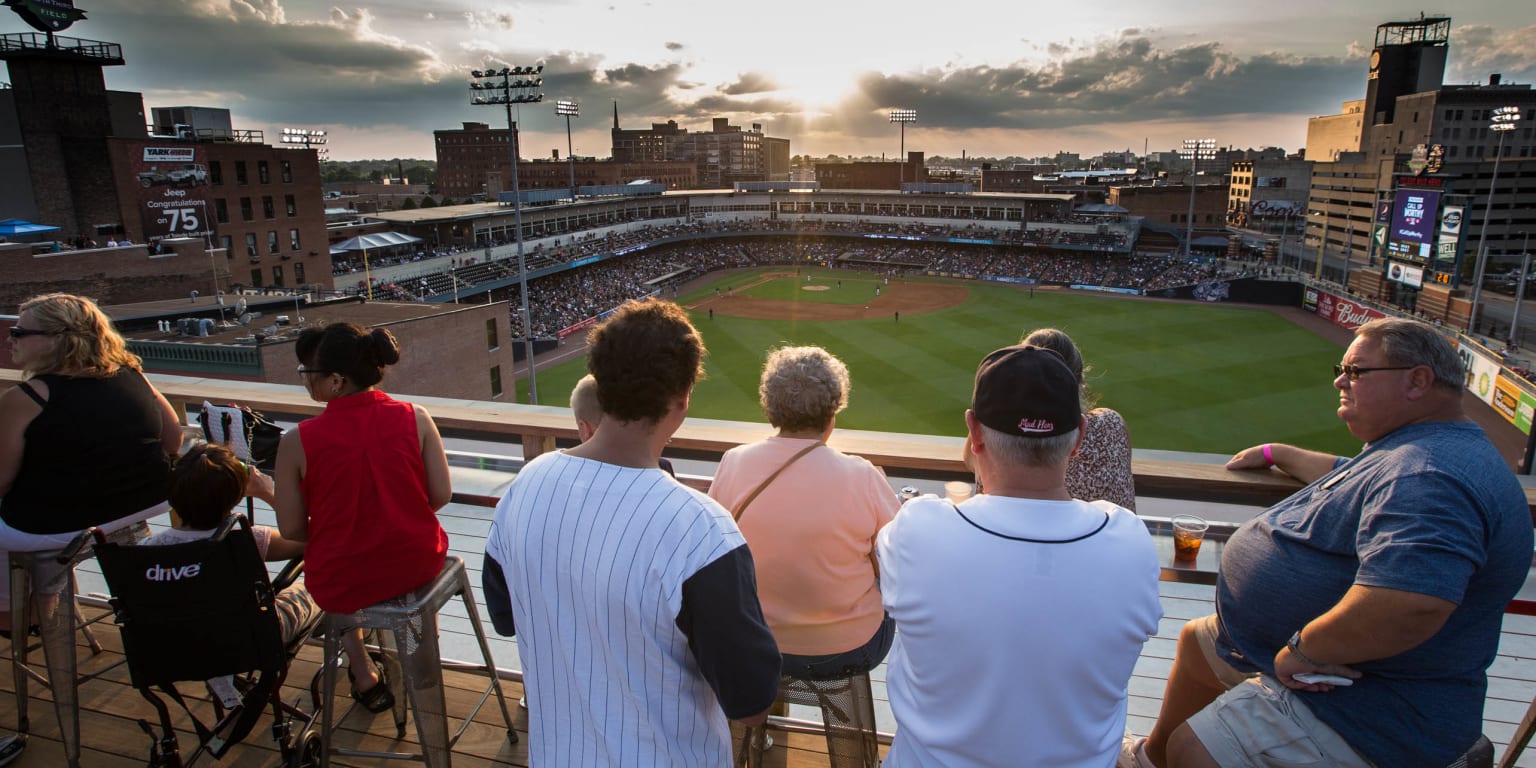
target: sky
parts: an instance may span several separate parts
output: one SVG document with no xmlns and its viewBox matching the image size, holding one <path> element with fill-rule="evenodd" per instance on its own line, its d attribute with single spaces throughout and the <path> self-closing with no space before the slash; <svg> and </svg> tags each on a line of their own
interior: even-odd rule
<svg viewBox="0 0 1536 768">
<path fill-rule="evenodd" d="M 1421 9 L 1399 0 L 1159 0 L 1073 2 L 784 0 L 749 4 L 702 0 L 353 0 L 342 6 L 314 0 L 74 0 L 87 17 L 62 35 L 120 43 L 128 65 L 106 69 L 109 89 L 143 91 L 146 107 L 206 106 L 230 108 L 236 128 L 259 129 L 274 143 L 281 127 L 326 128 L 332 159 L 435 158 L 432 131 L 475 121 L 505 127 L 504 108 L 469 105 L 470 70 L 543 64 L 545 103 L 521 106 L 518 115 L 524 158 L 566 154 L 565 120 L 554 113 L 556 99 L 576 100 L 582 113 L 571 124 L 576 155 L 608 157 L 615 101 L 625 129 L 675 119 L 682 128 L 707 131 L 714 116 L 791 140 L 792 154 L 897 156 L 904 145 L 899 126 L 888 122 L 890 108 L 916 109 L 917 122 L 906 125 L 904 147 L 931 156 L 1021 156 L 1175 149 L 1185 138 L 1214 138 L 1220 146 L 1301 148 L 1309 116 L 1339 113 L 1343 101 L 1362 97 L 1376 24 L 1417 17 Z M 1465 0 L 1454 5 L 1447 83 L 1483 82 L 1496 71 L 1508 82 L 1536 82 L 1536 1 Z M 31 31 L 18 17 L 0 9 L 0 33 Z"/>
</svg>

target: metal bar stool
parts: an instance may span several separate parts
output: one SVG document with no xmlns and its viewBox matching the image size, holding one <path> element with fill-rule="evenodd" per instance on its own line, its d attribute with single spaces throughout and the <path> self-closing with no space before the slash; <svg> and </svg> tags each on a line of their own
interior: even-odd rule
<svg viewBox="0 0 1536 768">
<path fill-rule="evenodd" d="M 781 678 L 779 700 L 786 703 L 820 708 L 827 745 L 829 764 L 834 768 L 875 768 L 880 762 L 871 684 L 867 671 L 853 676 L 816 680 L 787 676 Z M 766 724 L 750 728 L 736 764 L 757 768 L 763 764 L 763 753 L 768 745 Z"/>
<path fill-rule="evenodd" d="M 322 768 L 329 765 L 330 755 L 423 761 L 430 768 L 447 768 L 451 763 L 451 749 L 493 693 L 500 708 L 510 744 L 518 742 L 462 559 L 449 555 L 441 572 L 431 583 L 406 594 L 351 614 L 328 614 L 325 620 L 325 645 L 321 689 L 322 731 Z M 332 745 L 335 688 L 341 636 L 354 628 L 379 630 L 386 657 L 400 659 L 401 674 L 387 675 L 396 702 L 394 714 L 398 738 L 405 736 L 406 704 L 415 712 L 416 727 L 422 750 L 420 754 L 363 751 L 339 748 Z M 456 596 L 462 599 L 483 655 L 483 665 L 470 668 L 486 672 L 490 683 L 454 734 L 449 737 L 437 632 L 437 615 L 442 606 Z"/>
<path fill-rule="evenodd" d="M 110 610 L 86 621 L 76 600 L 75 566 L 94 557 L 91 530 L 80 533 L 63 549 L 40 551 L 11 551 L 9 557 L 11 603 L 13 614 L 12 662 L 19 734 L 29 734 L 29 684 L 33 679 L 51 690 L 67 763 L 73 768 L 80 765 L 78 686 L 121 664 L 123 660 L 86 675 L 77 675 L 76 631 L 83 633 L 93 656 L 103 650 L 89 626 L 112 615 Z M 32 623 L 37 626 L 45 659 L 46 676 L 27 665 L 30 648 L 28 636 L 28 606 Z M 148 534 L 147 525 L 140 518 L 106 535 L 110 541 L 129 545 Z"/>
</svg>

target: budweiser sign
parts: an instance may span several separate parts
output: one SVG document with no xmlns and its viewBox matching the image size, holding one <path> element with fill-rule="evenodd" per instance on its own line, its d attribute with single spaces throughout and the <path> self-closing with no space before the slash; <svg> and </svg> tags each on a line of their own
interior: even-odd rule
<svg viewBox="0 0 1536 768">
<path fill-rule="evenodd" d="M 1359 304 L 1350 299 L 1338 296 L 1327 292 L 1319 291 L 1316 312 L 1319 316 L 1344 328 L 1352 330 L 1373 320 L 1387 317 L 1384 313 Z"/>
</svg>

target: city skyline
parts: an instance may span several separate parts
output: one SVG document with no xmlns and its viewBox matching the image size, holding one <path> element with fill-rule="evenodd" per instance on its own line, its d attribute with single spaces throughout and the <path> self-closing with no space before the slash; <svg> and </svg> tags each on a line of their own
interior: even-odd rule
<svg viewBox="0 0 1536 768">
<path fill-rule="evenodd" d="M 793 154 L 898 155 L 898 130 L 885 119 L 890 107 L 917 109 L 918 121 L 907 126 L 905 148 L 932 156 L 1027 156 L 1174 149 L 1184 137 L 1214 138 L 1220 146 L 1301 148 L 1310 116 L 1338 113 L 1341 102 L 1364 96 L 1366 60 L 1377 24 L 1418 15 L 1389 0 L 1342 4 L 1303 0 L 1277 8 L 1252 2 L 1183 4 L 1172 9 L 1114 0 L 1059 15 L 986 0 L 961 0 L 942 8 L 950 23 L 912 15 L 923 7 L 905 3 L 873 15 L 850 7 L 790 0 L 743 15 L 717 3 L 683 0 L 633 5 L 549 0 L 487 6 L 447 0 L 375 0 L 342 10 L 311 0 L 102 0 L 78 3 L 89 17 L 61 34 L 123 44 L 127 66 L 106 69 L 108 88 L 144 92 L 146 108 L 191 105 L 229 108 L 237 128 L 264 129 L 271 144 L 283 126 L 327 128 L 332 159 L 435 158 L 431 132 L 474 121 L 505 127 L 503 109 L 469 106 L 470 69 L 545 63 L 545 103 L 520 108 L 524 158 L 565 154 L 565 122 L 554 114 L 556 99 L 575 99 L 582 112 L 572 123 L 576 155 L 607 157 L 615 100 L 625 129 L 673 119 L 690 130 L 707 130 L 713 116 L 791 140 Z M 1462 5 L 1453 15 L 1447 83 L 1483 82 L 1495 71 L 1514 84 L 1536 80 L 1536 12 L 1523 0 L 1486 0 Z M 28 31 L 19 18 L 0 13 L 0 32 Z"/>
</svg>

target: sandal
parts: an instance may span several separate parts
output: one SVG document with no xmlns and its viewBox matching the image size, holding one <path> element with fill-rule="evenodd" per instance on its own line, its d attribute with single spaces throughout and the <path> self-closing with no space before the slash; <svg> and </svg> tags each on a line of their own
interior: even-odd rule
<svg viewBox="0 0 1536 768">
<path fill-rule="evenodd" d="M 385 671 L 385 666 L 375 663 L 379 678 L 378 683 L 364 691 L 360 691 L 356 688 L 354 683 L 351 692 L 351 697 L 371 713 L 377 714 L 394 708 L 395 700 L 389 686 Z"/>
</svg>

